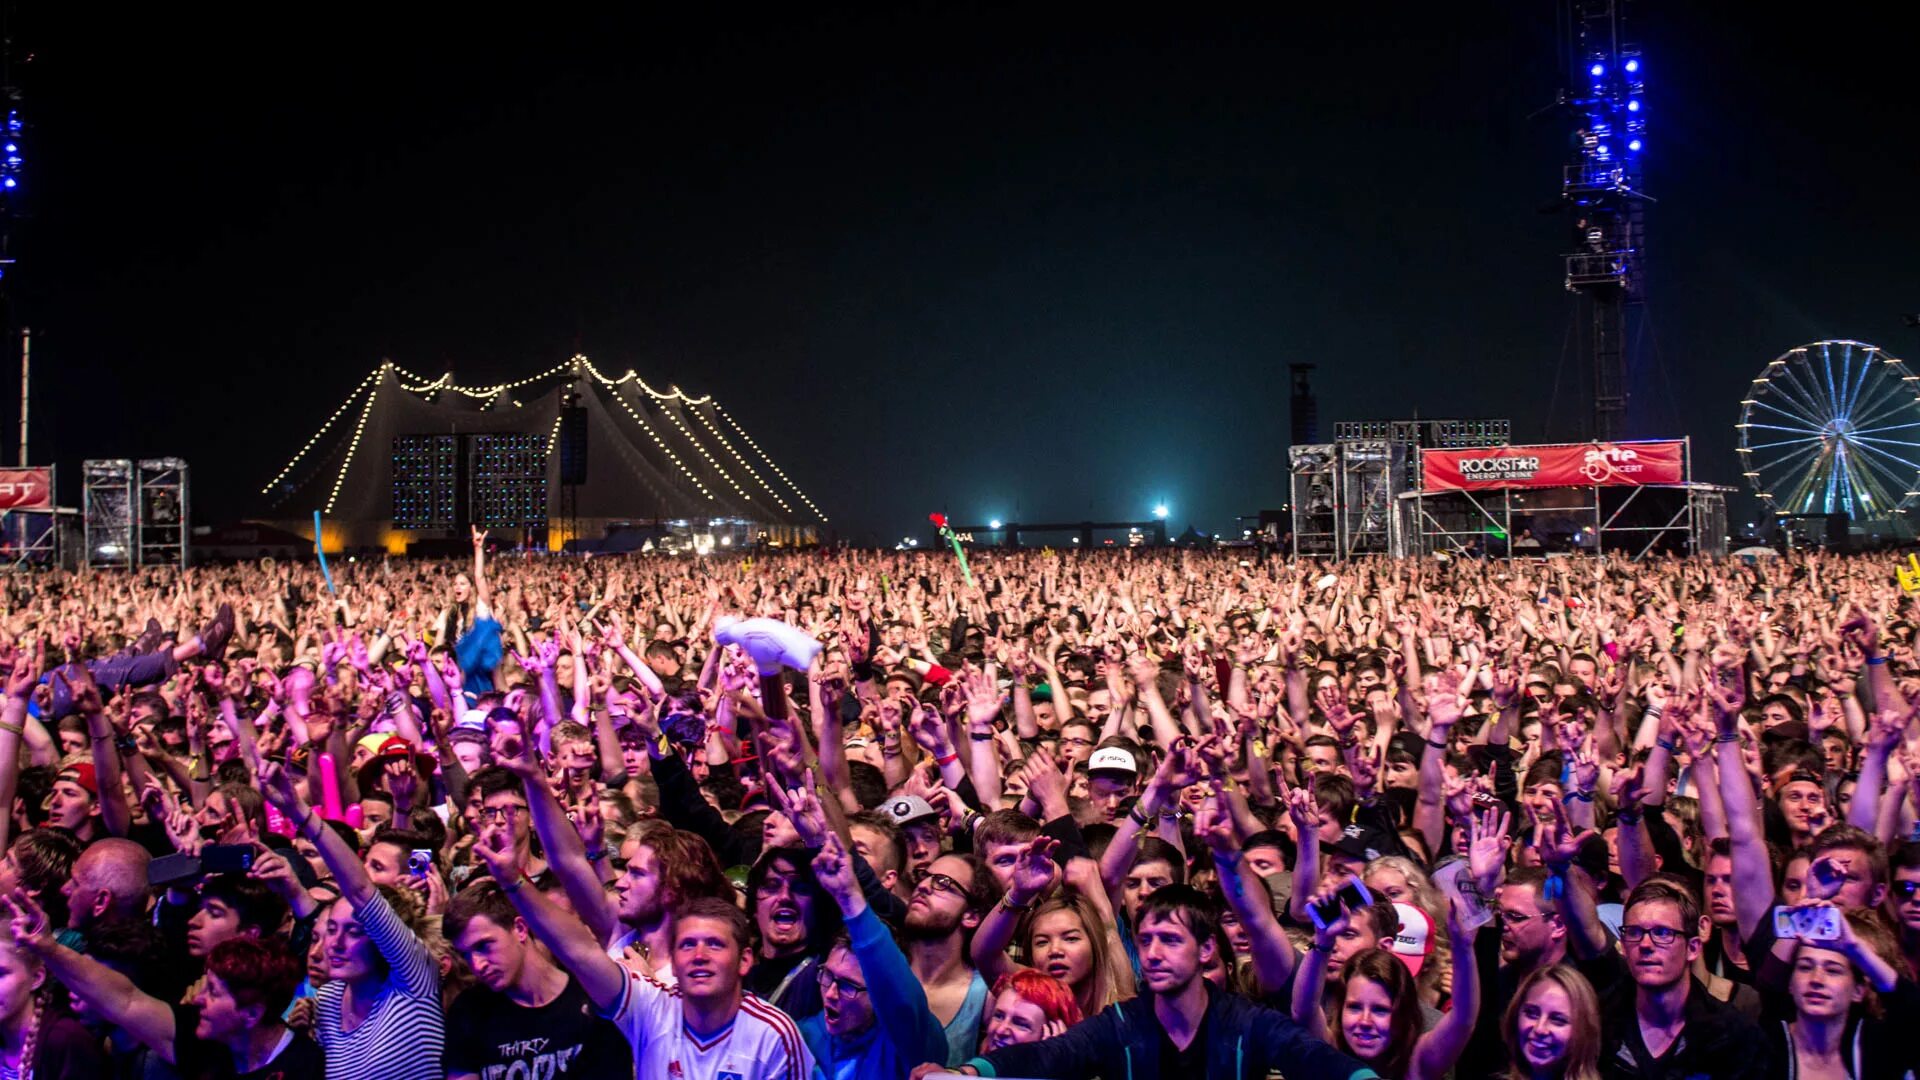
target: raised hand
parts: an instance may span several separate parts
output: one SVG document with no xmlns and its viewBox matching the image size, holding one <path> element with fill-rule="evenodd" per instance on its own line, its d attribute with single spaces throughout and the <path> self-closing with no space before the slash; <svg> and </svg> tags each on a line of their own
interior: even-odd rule
<svg viewBox="0 0 1920 1080">
<path fill-rule="evenodd" d="M 1504 872 L 1511 841 L 1508 835 L 1511 823 L 1511 814 L 1503 806 L 1484 810 L 1469 820 L 1469 835 L 1467 852 L 1469 872 L 1479 885 L 1483 896 L 1491 897 Z"/>
<path fill-rule="evenodd" d="M 849 912 L 863 896 L 853 866 L 853 861 L 838 835 L 830 831 L 824 837 L 819 850 L 813 858 L 813 866 L 816 879 L 820 885 L 838 904 L 843 912 Z"/>
<path fill-rule="evenodd" d="M 821 847 L 831 832 L 816 794 L 816 780 L 814 770 L 808 767 L 804 773 L 802 782 L 790 788 L 774 783 L 768 784 L 768 792 L 777 809 L 786 817 L 799 835 L 804 846 L 811 848 Z"/>
<path fill-rule="evenodd" d="M 52 928 L 45 912 L 23 889 L 15 887 L 10 893 L 0 896 L 0 907 L 4 908 L 8 917 L 8 928 L 16 948 L 42 954 L 51 949 L 54 943 Z"/>
<path fill-rule="evenodd" d="M 1019 854 L 1009 883 L 1008 894 L 1014 903 L 1023 905 L 1048 892 L 1059 878 L 1060 870 L 1052 857 L 1059 842 L 1043 835 L 1036 838 L 1024 847 Z"/>
</svg>

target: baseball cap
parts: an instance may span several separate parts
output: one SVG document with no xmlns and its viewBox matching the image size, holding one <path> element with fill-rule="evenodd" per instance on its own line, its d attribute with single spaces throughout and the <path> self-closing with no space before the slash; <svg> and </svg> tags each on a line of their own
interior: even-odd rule
<svg viewBox="0 0 1920 1080">
<path fill-rule="evenodd" d="M 98 785 L 94 766 L 88 762 L 77 762 L 63 767 L 58 774 L 60 778 L 68 778 L 94 796 L 98 797 Z"/>
<path fill-rule="evenodd" d="M 1411 974 L 1417 977 L 1434 948 L 1433 924 L 1428 915 L 1421 909 L 1412 905 L 1397 902 L 1393 905 L 1399 918 L 1400 928 L 1389 944 L 1389 950 L 1407 965 Z"/>
<path fill-rule="evenodd" d="M 1124 747 L 1108 746 L 1094 751 L 1087 763 L 1090 773 L 1106 770 L 1119 771 L 1137 775 L 1139 770 L 1135 756 Z"/>
<path fill-rule="evenodd" d="M 897 825 L 903 826 L 915 821 L 938 816 L 937 812 L 926 799 L 915 795 L 901 795 L 889 799 L 884 805 L 884 809 Z"/>
</svg>

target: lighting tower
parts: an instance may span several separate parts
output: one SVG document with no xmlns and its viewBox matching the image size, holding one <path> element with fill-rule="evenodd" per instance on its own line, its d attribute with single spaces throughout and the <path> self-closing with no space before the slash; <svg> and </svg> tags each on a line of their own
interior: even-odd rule
<svg viewBox="0 0 1920 1080">
<path fill-rule="evenodd" d="M 1640 191 L 1641 165 L 1645 150 L 1644 62 L 1638 48 L 1623 39 L 1630 0 L 1568 0 L 1564 47 L 1568 81 L 1560 97 L 1573 125 L 1568 162 L 1563 166 L 1562 195 L 1573 211 L 1573 251 L 1565 256 L 1565 288 L 1577 295 L 1582 321 L 1588 325 L 1583 351 L 1592 371 L 1593 438 L 1611 441 L 1635 433 L 1629 417 L 1629 320 L 1637 318 L 1643 299 L 1644 194 Z"/>
</svg>

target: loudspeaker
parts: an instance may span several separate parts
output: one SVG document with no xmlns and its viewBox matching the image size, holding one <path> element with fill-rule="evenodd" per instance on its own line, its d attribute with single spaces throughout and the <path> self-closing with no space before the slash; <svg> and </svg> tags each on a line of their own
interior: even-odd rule
<svg viewBox="0 0 1920 1080">
<path fill-rule="evenodd" d="M 559 463 L 559 483 L 563 485 L 580 485 L 586 483 L 588 460 L 587 409 L 581 405 L 562 407 L 558 439 Z"/>
</svg>

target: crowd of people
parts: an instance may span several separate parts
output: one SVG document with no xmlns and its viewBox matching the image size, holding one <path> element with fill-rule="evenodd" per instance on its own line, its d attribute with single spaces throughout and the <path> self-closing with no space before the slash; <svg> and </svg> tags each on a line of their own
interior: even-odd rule
<svg viewBox="0 0 1920 1080">
<path fill-rule="evenodd" d="M 42 573 L 9 579 L 0 627 L 0 1080 L 92 1077 L 863 1080 L 932 1076 L 1592 1080 L 1712 1077 L 1872 1080 L 1916 1076 L 1920 1014 L 1920 670 L 1915 603 L 1881 560 L 1811 554 L 1761 561 L 1294 562 L 1244 551 L 975 552 L 970 570 L 939 554 L 824 551 L 707 559 L 508 557 L 475 534 L 472 563 L 395 559 L 333 568 L 267 563 L 168 571 Z"/>
</svg>

